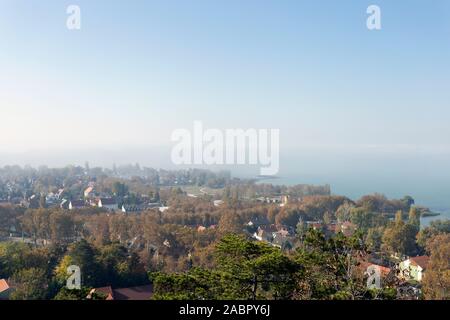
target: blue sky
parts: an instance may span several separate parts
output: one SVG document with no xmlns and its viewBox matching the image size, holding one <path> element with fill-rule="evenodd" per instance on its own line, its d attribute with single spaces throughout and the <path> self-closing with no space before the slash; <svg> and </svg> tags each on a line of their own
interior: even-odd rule
<svg viewBox="0 0 450 320">
<path fill-rule="evenodd" d="M 116 148 L 170 145 L 170 133 L 177 128 L 192 128 L 193 120 L 202 120 L 205 127 L 224 128 L 280 128 L 281 146 L 288 151 L 309 148 L 330 152 L 428 154 L 450 154 L 450 1 L 330 1 L 236 1 L 107 1 L 99 0 L 44 1 L 0 0 L 0 107 L 2 122 L 0 129 L 0 153 L 67 148 L 105 147 Z M 373 3 L 381 7 L 382 31 L 369 31 L 366 27 L 366 8 Z M 66 9 L 72 3 L 81 7 L 82 28 L 79 32 L 66 29 Z"/>
<path fill-rule="evenodd" d="M 283 146 L 294 148 L 303 145 L 344 147 L 419 145 L 426 148 L 445 148 L 450 142 L 450 89 L 450 3 L 444 0 L 430 1 L 194 1 L 41 1 L 1 0 L 0 5 L 0 107 L 4 124 L 0 129 L 0 148 L 3 152 L 43 147 L 111 145 L 167 145 L 173 129 L 181 127 L 191 128 L 194 120 L 202 120 L 207 127 L 280 128 Z M 82 15 L 82 30 L 67 31 L 65 8 L 70 4 L 80 5 Z M 369 31 L 366 27 L 366 8 L 371 4 L 380 5 L 382 15 L 382 31 Z"/>
</svg>

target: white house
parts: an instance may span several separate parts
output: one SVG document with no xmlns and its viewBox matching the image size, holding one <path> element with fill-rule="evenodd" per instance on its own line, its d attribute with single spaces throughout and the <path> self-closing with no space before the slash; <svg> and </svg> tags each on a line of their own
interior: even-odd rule
<svg viewBox="0 0 450 320">
<path fill-rule="evenodd" d="M 406 260 L 402 261 L 399 265 L 400 270 L 402 277 L 406 280 L 414 280 L 419 282 L 422 281 L 423 277 L 428 265 L 429 261 L 429 256 L 419 256 L 417 257 L 412 257 Z"/>
<path fill-rule="evenodd" d="M 222 200 L 214 200 L 213 202 L 214 206 L 218 207 L 224 204 L 224 201 Z"/>
<path fill-rule="evenodd" d="M 163 213 L 170 208 L 166 206 L 163 206 L 158 208 L 161 213 Z"/>
</svg>

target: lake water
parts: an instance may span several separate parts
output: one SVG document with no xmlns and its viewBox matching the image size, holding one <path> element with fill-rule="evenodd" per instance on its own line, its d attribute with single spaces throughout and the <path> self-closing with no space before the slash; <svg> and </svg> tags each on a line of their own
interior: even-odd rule
<svg viewBox="0 0 450 320">
<path fill-rule="evenodd" d="M 424 227 L 428 226 L 430 223 L 431 222 L 437 220 L 446 220 L 450 219 L 450 210 L 448 209 L 445 209 L 441 210 L 436 210 L 436 212 L 442 213 L 438 216 L 437 216 L 421 218 L 421 226 Z"/>
<path fill-rule="evenodd" d="M 441 219 L 450 219 L 450 197 L 448 197 L 448 189 L 447 185 L 431 184 L 425 181 L 412 181 L 415 179 L 391 179 L 381 176 L 377 177 L 363 176 L 328 176 L 328 177 L 317 175 L 288 175 L 274 179 L 260 180 L 261 183 L 269 183 L 279 185 L 311 184 L 318 185 L 330 184 L 332 193 L 333 194 L 346 196 L 353 200 L 357 200 L 364 195 L 376 193 L 380 193 L 386 195 L 389 199 L 400 198 L 406 195 L 410 195 L 414 198 L 417 205 L 428 207 L 434 212 L 442 213 L 439 216 L 427 217 L 421 219 L 422 226 L 427 226 L 432 221 Z"/>
</svg>

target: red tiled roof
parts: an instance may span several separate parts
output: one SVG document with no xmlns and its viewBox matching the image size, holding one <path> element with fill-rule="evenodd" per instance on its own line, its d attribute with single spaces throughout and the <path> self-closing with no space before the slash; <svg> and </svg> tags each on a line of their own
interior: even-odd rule
<svg viewBox="0 0 450 320">
<path fill-rule="evenodd" d="M 430 258 L 427 256 L 416 256 L 418 257 L 414 257 L 410 258 L 411 263 L 414 265 L 420 266 L 422 269 L 426 269 Z"/>
<path fill-rule="evenodd" d="M 10 287 L 5 279 L 0 279 L 0 293 L 5 291 L 9 289 Z"/>
<path fill-rule="evenodd" d="M 94 188 L 92 187 L 87 187 L 89 188 L 85 189 L 84 193 L 85 195 L 91 193 L 92 192 Z"/>
<path fill-rule="evenodd" d="M 107 296 L 106 300 L 150 300 L 153 294 L 153 285 L 144 285 L 146 286 L 141 286 L 126 288 L 114 289 L 110 286 L 92 289 L 91 293 L 101 293 Z"/>
<path fill-rule="evenodd" d="M 362 261 L 360 264 L 361 269 L 366 270 L 370 266 L 374 266 L 378 268 L 379 268 L 380 271 L 382 276 L 387 276 L 391 271 L 391 269 L 390 268 L 375 264 L 366 261 Z"/>
<path fill-rule="evenodd" d="M 117 300 L 150 300 L 153 294 L 153 286 L 151 285 L 147 285 L 145 286 L 139 286 L 135 287 L 118 289 L 114 289 L 114 299 Z"/>
</svg>

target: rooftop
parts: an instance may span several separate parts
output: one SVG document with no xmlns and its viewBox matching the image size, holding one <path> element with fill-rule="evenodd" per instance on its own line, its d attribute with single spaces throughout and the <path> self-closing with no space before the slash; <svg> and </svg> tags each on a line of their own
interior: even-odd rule
<svg viewBox="0 0 450 320">
<path fill-rule="evenodd" d="M 429 261 L 430 258 L 427 256 L 416 256 L 418 257 L 414 257 L 410 258 L 411 264 L 419 266 L 423 269 L 426 269 L 428 265 Z"/>
</svg>

